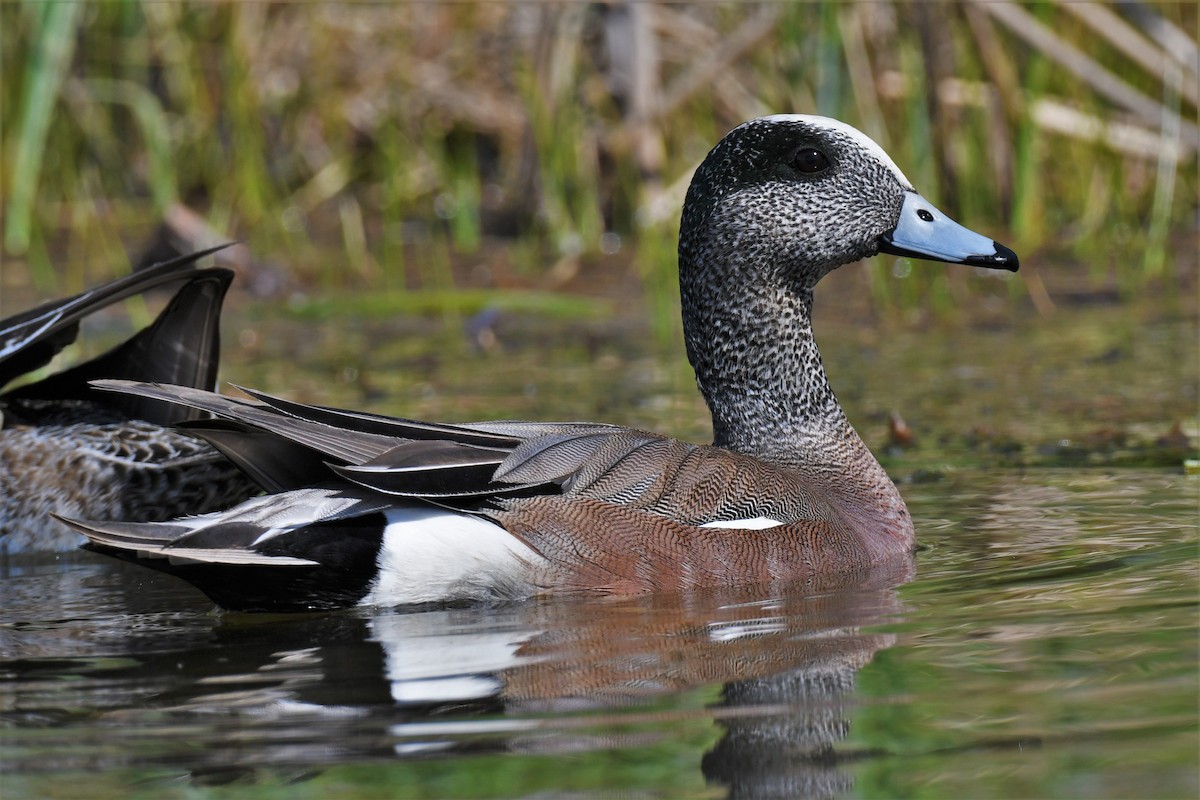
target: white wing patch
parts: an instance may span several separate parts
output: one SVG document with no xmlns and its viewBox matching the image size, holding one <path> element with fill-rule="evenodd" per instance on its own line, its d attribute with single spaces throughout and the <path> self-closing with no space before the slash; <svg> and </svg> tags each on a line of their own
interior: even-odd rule
<svg viewBox="0 0 1200 800">
<path fill-rule="evenodd" d="M 817 127 L 821 127 L 834 130 L 847 136 L 859 143 L 862 147 L 893 172 L 903 187 L 910 190 L 914 188 L 912 184 L 882 147 L 861 131 L 845 123 L 835 119 L 816 115 L 788 114 L 777 114 L 761 118 L 767 120 L 785 122 L 798 122 Z"/>
<path fill-rule="evenodd" d="M 719 520 L 705 523 L 698 527 L 749 530 L 760 530 L 772 528 L 786 523 L 769 517 L 756 517 L 754 518 L 727 520 Z"/>
<path fill-rule="evenodd" d="M 287 556 L 272 556 L 237 550 L 204 548 L 182 548 L 172 549 L 167 547 L 157 551 L 157 555 L 166 557 L 172 565 L 193 564 L 222 564 L 240 566 L 262 566 L 275 567 L 298 566 L 320 566 L 319 562 L 306 559 Z M 156 555 L 153 551 L 147 551 L 145 555 L 152 557 Z M 142 556 L 143 552 L 139 550 L 138 554 Z"/>
</svg>

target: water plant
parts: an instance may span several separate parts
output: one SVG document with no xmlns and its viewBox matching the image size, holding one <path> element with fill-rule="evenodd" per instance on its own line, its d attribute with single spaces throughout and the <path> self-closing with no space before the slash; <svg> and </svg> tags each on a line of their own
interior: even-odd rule
<svg viewBox="0 0 1200 800">
<path fill-rule="evenodd" d="M 1197 129 L 1196 7 L 1190 4 L 819 2 L 791 4 L 307 4 L 144 3 L 0 3 L 3 128 L 3 285 L 33 284 L 40 293 L 75 290 L 123 269 L 125 246 L 136 248 L 174 205 L 193 207 L 220 234 L 244 240 L 258 257 L 288 263 L 298 276 L 327 288 L 454 289 L 446 264 L 501 259 L 530 287 L 553 288 L 552 268 L 598 255 L 616 241 L 638 259 L 652 307 L 670 329 L 674 260 L 668 247 L 689 171 L 727 128 L 747 117 L 775 111 L 826 112 L 862 127 L 893 152 L 934 202 L 982 227 L 1009 228 L 1021 250 L 1057 247 L 1093 265 L 1086 279 L 1134 288 L 1194 270 Z M 945 307 L 966 289 L 963 276 L 879 262 L 863 273 L 877 305 Z M 1025 288 L 1043 308 L 1052 303 L 1035 268 Z"/>
</svg>

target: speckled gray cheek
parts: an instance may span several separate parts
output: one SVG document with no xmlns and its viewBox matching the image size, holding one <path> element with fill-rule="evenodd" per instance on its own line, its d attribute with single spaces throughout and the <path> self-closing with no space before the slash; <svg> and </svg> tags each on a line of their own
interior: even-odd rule
<svg viewBox="0 0 1200 800">
<path fill-rule="evenodd" d="M 837 266 L 876 254 L 878 237 L 896 225 L 904 192 L 889 167 L 876 161 L 857 141 L 836 131 L 807 136 L 829 153 L 834 164 L 832 174 L 815 179 L 779 178 L 784 168 L 767 160 L 770 150 L 763 145 L 764 135 L 752 126 L 745 130 L 748 140 L 723 141 L 700 168 L 689 192 L 681 225 L 680 252 L 681 274 L 695 269 L 746 272 L 750 261 L 762 280 L 780 279 L 809 287 Z M 742 258 L 724 259 L 721 252 L 738 252 Z"/>
</svg>

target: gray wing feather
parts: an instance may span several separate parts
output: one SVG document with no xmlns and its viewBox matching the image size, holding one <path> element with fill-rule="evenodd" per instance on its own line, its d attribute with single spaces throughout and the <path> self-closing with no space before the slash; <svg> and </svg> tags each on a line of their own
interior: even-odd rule
<svg viewBox="0 0 1200 800">
<path fill-rule="evenodd" d="M 101 380 L 92 383 L 99 389 L 122 392 L 172 401 L 257 427 L 317 451 L 329 457 L 351 464 L 362 464 L 382 454 L 404 440 L 393 437 L 344 429 L 283 414 L 261 404 L 231 398 L 211 392 L 185 387 L 127 381 Z"/>
<path fill-rule="evenodd" d="M 585 433 L 581 435 L 552 433 L 527 440 L 513 450 L 496 471 L 495 479 L 510 482 L 552 482 L 567 479 L 593 456 L 602 447 L 609 434 Z"/>
<path fill-rule="evenodd" d="M 232 459 L 268 490 L 293 489 L 320 471 L 327 481 L 392 502 L 399 497 L 454 504 L 458 508 L 488 515 L 491 501 L 560 494 L 599 500 L 694 524 L 766 515 L 781 521 L 812 516 L 824 503 L 789 471 L 735 454 L 632 429 L 587 423 L 486 422 L 463 425 L 443 425 L 307 406 L 254 392 L 255 400 L 237 400 L 194 389 L 102 380 L 99 387 L 185 403 L 267 434 L 240 447 L 235 431 L 216 432 L 212 441 L 242 455 Z M 308 447 L 315 455 L 305 456 L 286 447 Z M 748 497 L 772 498 L 770 502 L 747 502 Z M 384 430 L 412 436 L 386 435 Z"/>
</svg>

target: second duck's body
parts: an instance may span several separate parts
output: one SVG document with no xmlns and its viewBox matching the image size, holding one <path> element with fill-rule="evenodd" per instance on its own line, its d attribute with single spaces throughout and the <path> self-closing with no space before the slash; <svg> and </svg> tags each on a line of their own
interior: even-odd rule
<svg viewBox="0 0 1200 800">
<path fill-rule="evenodd" d="M 163 381 L 203 388 L 215 387 L 219 346 L 218 327 L 223 298 L 233 276 L 227 269 L 196 269 L 195 262 L 212 251 L 204 251 L 154 265 L 72 297 L 55 301 L 0 321 L 0 387 L 41 368 L 77 337 L 80 320 L 122 299 L 165 285 L 181 285 L 153 324 L 109 352 L 83 364 L 0 394 L 0 553 L 75 549 L 83 538 L 51 516 L 110 517 L 131 520 L 158 520 L 221 509 L 247 498 L 256 491 L 252 483 L 207 443 L 177 430 L 173 425 L 199 415 L 178 405 L 95 391 L 87 382 L 101 377 Z"/>
</svg>

